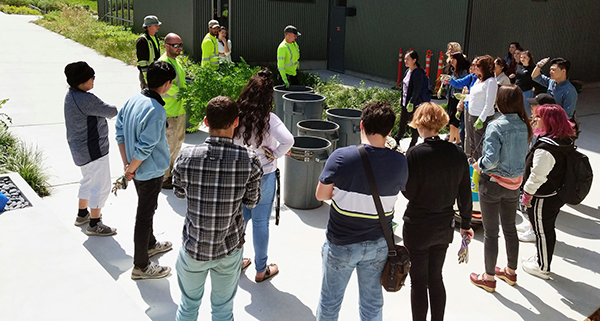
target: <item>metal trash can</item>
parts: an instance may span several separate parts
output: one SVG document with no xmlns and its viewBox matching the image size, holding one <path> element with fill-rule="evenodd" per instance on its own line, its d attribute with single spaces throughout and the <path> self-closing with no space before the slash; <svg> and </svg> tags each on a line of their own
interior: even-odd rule
<svg viewBox="0 0 600 321">
<path fill-rule="evenodd" d="M 294 144 L 290 150 L 286 155 L 284 169 L 284 204 L 291 208 L 304 209 L 312 209 L 320 206 L 322 202 L 317 200 L 315 196 L 317 183 L 320 175 L 328 158 L 332 152 L 331 143 L 324 138 L 308 136 L 294 136 Z"/>
<path fill-rule="evenodd" d="M 294 135 L 297 135 L 297 122 L 302 120 L 311 119 L 322 119 L 324 96 L 312 93 L 290 93 L 283 95 L 284 103 L 284 116 L 283 121 L 288 130 Z"/>
<path fill-rule="evenodd" d="M 327 139 L 332 145 L 332 150 L 335 150 L 339 139 L 339 124 L 325 120 L 311 119 L 309 120 L 303 120 L 298 122 L 297 125 L 298 136 L 308 136 L 319 137 Z"/>
<path fill-rule="evenodd" d="M 283 95 L 289 93 L 313 93 L 313 88 L 305 86 L 297 85 L 292 85 L 288 88 L 284 85 L 279 85 L 274 87 L 274 113 L 282 120 L 284 119 L 283 102 Z"/>
<path fill-rule="evenodd" d="M 337 147 L 343 147 L 360 144 L 360 122 L 362 111 L 357 109 L 337 108 L 335 109 L 328 109 L 326 112 L 326 116 L 327 120 L 337 123 L 340 127 L 339 132 L 339 139 Z"/>
</svg>

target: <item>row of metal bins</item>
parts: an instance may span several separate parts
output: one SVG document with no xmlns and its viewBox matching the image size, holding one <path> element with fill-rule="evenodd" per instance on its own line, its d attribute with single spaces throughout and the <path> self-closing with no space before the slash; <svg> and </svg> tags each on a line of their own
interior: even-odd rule
<svg viewBox="0 0 600 321">
<path fill-rule="evenodd" d="M 294 145 L 285 157 L 284 172 L 284 203 L 290 207 L 300 209 L 310 209 L 318 207 L 323 203 L 314 198 L 319 176 L 323 169 L 327 159 L 336 148 L 360 144 L 360 123 L 361 111 L 356 109 L 329 109 L 325 111 L 327 120 L 322 120 L 324 96 L 313 93 L 312 88 L 303 86 L 275 86 L 275 112 L 294 136 Z"/>
</svg>

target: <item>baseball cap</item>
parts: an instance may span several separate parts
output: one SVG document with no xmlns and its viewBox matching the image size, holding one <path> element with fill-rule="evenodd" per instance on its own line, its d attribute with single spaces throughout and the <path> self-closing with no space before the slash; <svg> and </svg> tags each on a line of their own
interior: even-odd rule
<svg viewBox="0 0 600 321">
<path fill-rule="evenodd" d="M 554 98 L 550 94 L 544 93 L 540 94 L 539 94 L 533 98 L 528 98 L 526 99 L 529 104 L 534 105 L 554 104 L 556 103 Z"/>
<path fill-rule="evenodd" d="M 153 15 L 149 15 L 144 18 L 144 22 L 142 26 L 143 27 L 148 27 L 154 25 L 160 25 L 162 24 L 157 17 L 158 16 Z"/>
<path fill-rule="evenodd" d="M 292 33 L 298 36 L 302 35 L 301 34 L 297 29 L 295 26 L 289 25 L 285 27 L 284 32 L 285 33 Z"/>
<path fill-rule="evenodd" d="M 208 23 L 208 27 L 212 29 L 212 28 L 216 27 L 220 27 L 219 22 L 216 20 L 210 20 Z"/>
</svg>

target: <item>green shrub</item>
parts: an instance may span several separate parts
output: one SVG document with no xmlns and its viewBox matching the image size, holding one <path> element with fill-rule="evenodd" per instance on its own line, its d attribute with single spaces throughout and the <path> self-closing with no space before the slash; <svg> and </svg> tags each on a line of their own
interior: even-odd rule
<svg viewBox="0 0 600 321">
<path fill-rule="evenodd" d="M 26 7 L 33 6 L 39 8 L 43 12 L 49 12 L 54 11 L 61 10 L 61 7 L 65 5 L 77 7 L 81 7 L 96 12 L 97 10 L 97 1 L 93 0 L 0 0 L 0 4 L 4 4 L 13 6 L 18 7 Z"/>
<path fill-rule="evenodd" d="M 41 151 L 34 147 L 27 146 L 24 142 L 15 137 L 7 128 L 0 127 L 0 172 L 18 172 L 23 178 L 40 197 L 46 196 L 50 195 L 50 185 L 48 182 L 49 177 L 42 165 L 44 159 Z"/>
<path fill-rule="evenodd" d="M 261 67 L 251 67 L 241 57 L 241 62 L 236 64 L 232 63 L 221 64 L 219 70 L 215 70 L 209 67 L 203 67 L 197 64 L 186 64 L 188 73 L 193 80 L 187 86 L 180 91 L 180 98 L 185 100 L 185 106 L 189 121 L 192 126 L 191 130 L 196 130 L 198 126 L 205 116 L 206 106 L 209 100 L 217 96 L 226 96 L 236 100 L 246 84 L 252 75 L 258 72 Z"/>
<path fill-rule="evenodd" d="M 7 122 L 12 124 L 12 120 L 8 115 L 4 113 L 0 113 L 0 127 L 2 127 L 6 129 L 8 126 Z M 2 107 L 9 99 L 1 99 L 0 102 L 0 110 Z"/>
<path fill-rule="evenodd" d="M 99 21 L 88 11 L 82 8 L 74 7 L 68 7 L 63 5 L 61 11 L 57 11 L 51 12 L 35 22 L 37 24 L 48 29 L 96 50 L 100 54 L 118 59 L 130 65 L 135 65 L 136 61 L 135 43 L 139 35 L 132 33 L 129 27 L 117 26 L 113 26 Z"/>
<path fill-rule="evenodd" d="M 41 12 L 37 10 L 22 6 L 16 6 L 6 5 L 0 4 L 0 11 L 1 11 L 7 14 L 29 15 L 41 15 Z"/>
</svg>

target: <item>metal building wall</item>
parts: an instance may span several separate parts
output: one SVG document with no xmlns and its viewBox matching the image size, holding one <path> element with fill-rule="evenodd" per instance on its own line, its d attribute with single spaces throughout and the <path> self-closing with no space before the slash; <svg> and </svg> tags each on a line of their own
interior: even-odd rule
<svg viewBox="0 0 600 321">
<path fill-rule="evenodd" d="M 425 67 L 425 52 L 430 49 L 433 53 L 431 63 L 430 78 L 434 78 L 437 70 L 437 62 L 440 51 L 446 51 L 447 42 L 454 41 L 464 44 L 467 21 L 468 0 L 422 0 L 418 1 L 410 0 L 348 0 L 347 7 L 356 7 L 356 16 L 346 18 L 345 66 L 347 70 L 376 76 L 388 79 L 397 79 L 398 52 L 401 47 L 405 53 L 411 47 L 419 53 L 421 66 Z"/>
<path fill-rule="evenodd" d="M 519 0 L 506 0 L 501 2 L 481 1 L 474 1 L 469 46 L 470 55 L 488 54 L 504 57 L 507 53 L 510 42 L 516 41 L 520 42 L 521 46 L 531 51 L 536 62 L 542 57 L 562 57 L 571 61 L 572 66 L 569 74 L 570 78 L 589 82 L 600 80 L 600 33 L 597 26 L 600 16 L 600 4 L 597 0 L 557 1 L 539 2 Z M 548 67 L 543 69 L 547 73 Z"/>
<path fill-rule="evenodd" d="M 233 59 L 238 60 L 240 56 L 250 62 L 261 62 L 276 63 L 276 53 L 277 47 L 284 37 L 283 32 L 284 27 L 290 24 L 296 26 L 302 35 L 297 40 L 301 50 L 301 67 L 302 61 L 327 60 L 327 32 L 328 24 L 329 0 L 317 0 L 313 3 L 306 3 L 286 1 L 258 0 L 231 0 L 230 7 L 231 35 Z"/>
</svg>

